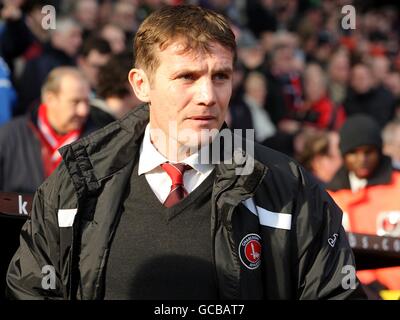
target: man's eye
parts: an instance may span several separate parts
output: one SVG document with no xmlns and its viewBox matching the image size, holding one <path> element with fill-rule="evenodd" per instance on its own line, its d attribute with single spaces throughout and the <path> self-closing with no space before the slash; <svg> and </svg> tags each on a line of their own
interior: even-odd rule
<svg viewBox="0 0 400 320">
<path fill-rule="evenodd" d="M 219 74 L 215 74 L 214 77 L 215 80 L 226 80 L 230 79 L 230 76 L 228 74 L 224 73 L 217 73 Z"/>
<path fill-rule="evenodd" d="M 193 74 L 184 74 L 179 77 L 180 78 L 184 80 L 194 80 L 195 78 Z"/>
</svg>

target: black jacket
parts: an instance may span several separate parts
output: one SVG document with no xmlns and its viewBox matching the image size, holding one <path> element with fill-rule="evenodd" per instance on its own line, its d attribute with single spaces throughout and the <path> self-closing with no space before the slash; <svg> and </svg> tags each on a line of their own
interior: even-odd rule
<svg viewBox="0 0 400 320">
<path fill-rule="evenodd" d="M 101 128 L 116 120 L 116 118 L 107 110 L 107 106 L 104 100 L 100 99 L 92 99 L 91 101 L 90 110 L 91 118 L 96 126 L 100 128 Z"/>
<path fill-rule="evenodd" d="M 341 224 L 341 211 L 327 194 L 292 160 L 281 154 L 260 145 L 256 145 L 253 159 L 249 152 L 243 165 L 223 163 L 216 165 L 216 176 L 212 192 L 211 229 L 212 253 L 220 299 L 344 299 L 357 296 L 359 289 L 357 280 L 357 289 L 344 289 L 342 285 L 345 265 L 354 266 L 354 258 Z M 9 267 L 7 281 L 9 297 L 20 299 L 100 299 L 104 297 L 105 269 L 120 207 L 122 194 L 130 177 L 149 117 L 148 106 L 143 106 L 134 110 L 121 120 L 114 122 L 91 135 L 62 149 L 63 163 L 38 190 L 35 196 L 30 220 L 25 224 L 21 233 L 20 246 Z M 262 247 L 261 260 L 252 266 L 242 262 L 241 245 L 252 234 Z M 55 290 L 42 289 L 42 268 L 47 265 L 54 266 L 56 277 Z M 72 226 L 59 227 L 61 213 L 68 213 L 75 214 Z M 254 168 L 250 175 L 237 175 L 235 170 L 247 165 L 254 159 Z"/>
<path fill-rule="evenodd" d="M 393 118 L 395 110 L 395 99 L 391 92 L 387 89 L 381 85 L 363 94 L 358 94 L 351 89 L 348 92 L 348 94 L 344 102 L 344 107 L 347 115 L 350 116 L 354 114 L 363 113 L 368 115 L 374 118 L 379 124 L 382 128 Z"/>
</svg>

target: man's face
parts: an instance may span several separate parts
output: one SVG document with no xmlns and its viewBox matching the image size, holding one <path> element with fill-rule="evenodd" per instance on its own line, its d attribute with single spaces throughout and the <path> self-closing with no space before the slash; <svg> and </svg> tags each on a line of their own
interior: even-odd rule
<svg viewBox="0 0 400 320">
<path fill-rule="evenodd" d="M 104 66 L 108 62 L 110 55 L 101 53 L 96 50 L 91 50 L 86 58 L 82 56 L 79 60 L 79 67 L 89 81 L 90 84 L 93 89 L 96 89 L 98 81 L 98 75 L 100 67 Z"/>
<path fill-rule="evenodd" d="M 89 30 L 93 30 L 96 27 L 98 11 L 99 11 L 98 5 L 96 1 L 94 0 L 84 0 L 86 1 L 82 1 L 78 2 L 78 8 L 76 13 L 76 17 L 83 27 Z"/>
<path fill-rule="evenodd" d="M 106 39 L 109 43 L 114 54 L 120 53 L 124 51 L 126 48 L 126 41 L 125 34 L 122 29 L 116 26 L 110 24 L 103 28 L 102 32 L 101 33 L 102 38 Z"/>
<path fill-rule="evenodd" d="M 265 102 L 265 100 L 267 96 L 267 86 L 266 79 L 261 75 L 254 73 L 250 73 L 247 77 L 245 81 L 245 94 L 250 97 L 255 101 L 261 106 L 263 106 Z"/>
<path fill-rule="evenodd" d="M 316 66 L 309 66 L 306 70 L 304 78 L 305 89 L 304 90 L 306 98 L 309 102 L 316 102 L 323 98 L 326 92 L 326 86 L 323 77 L 322 71 Z"/>
<path fill-rule="evenodd" d="M 182 52 L 182 43 L 178 41 L 173 43 L 162 51 L 158 51 L 159 66 L 152 75 L 149 90 L 150 112 L 150 127 L 160 129 L 171 139 L 177 141 L 179 145 L 193 146 L 196 141 L 198 145 L 210 142 L 200 138 L 200 131 L 206 129 L 220 129 L 224 121 L 232 91 L 233 59 L 233 52 L 214 42 L 209 52 L 196 52 L 190 51 Z M 192 132 L 192 137 L 197 135 L 197 139 L 188 142 L 183 140 L 179 132 Z M 172 126 L 176 129 L 169 130 Z"/>
<path fill-rule="evenodd" d="M 113 14 L 113 18 L 112 20 L 124 30 L 127 31 L 132 31 L 135 26 L 135 22 L 136 18 L 135 16 L 136 12 L 136 8 L 134 4 L 132 3 L 120 1 L 115 4 L 117 5 L 116 6 Z"/>
<path fill-rule="evenodd" d="M 361 146 L 355 149 L 348 153 L 344 156 L 344 160 L 346 168 L 351 172 L 354 172 L 358 178 L 363 179 L 370 177 L 373 173 L 378 165 L 380 158 L 380 154 L 377 148 L 374 146 L 365 145 L 367 146 Z"/>
<path fill-rule="evenodd" d="M 50 92 L 46 94 L 44 102 L 47 104 L 48 116 L 50 123 L 56 131 L 63 134 L 75 130 L 82 128 L 89 114 L 89 95 L 90 89 L 87 82 L 75 76 L 71 76 L 67 75 L 61 81 L 59 93 L 54 93 Z"/>
<path fill-rule="evenodd" d="M 351 83 L 352 88 L 359 94 L 364 94 L 366 93 L 372 88 L 373 84 L 373 78 L 372 74 L 368 68 L 362 65 L 358 65 L 353 68 L 352 72 Z"/>
<path fill-rule="evenodd" d="M 80 28 L 78 27 L 72 27 L 67 31 L 63 33 L 58 33 L 55 37 L 58 39 L 55 39 L 56 47 L 62 50 L 67 54 L 72 57 L 74 57 L 77 53 L 82 43 L 82 32 Z"/>
<path fill-rule="evenodd" d="M 331 61 L 331 64 L 329 68 L 329 74 L 331 79 L 342 84 L 346 84 L 349 78 L 350 72 L 350 63 L 348 58 L 345 54 L 335 55 L 334 57 Z"/>
</svg>

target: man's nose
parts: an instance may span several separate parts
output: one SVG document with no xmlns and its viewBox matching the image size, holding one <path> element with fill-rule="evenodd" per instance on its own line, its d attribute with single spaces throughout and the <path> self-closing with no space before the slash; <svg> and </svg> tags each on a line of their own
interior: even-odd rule
<svg viewBox="0 0 400 320">
<path fill-rule="evenodd" d="M 198 84 L 197 88 L 196 97 L 196 102 L 199 104 L 207 106 L 211 106 L 215 104 L 216 95 L 215 94 L 215 88 L 211 79 L 201 79 Z"/>
<path fill-rule="evenodd" d="M 366 154 L 361 152 L 362 153 L 358 153 L 357 156 L 358 163 L 361 165 L 365 165 L 367 163 L 368 159 L 368 158 Z"/>
</svg>

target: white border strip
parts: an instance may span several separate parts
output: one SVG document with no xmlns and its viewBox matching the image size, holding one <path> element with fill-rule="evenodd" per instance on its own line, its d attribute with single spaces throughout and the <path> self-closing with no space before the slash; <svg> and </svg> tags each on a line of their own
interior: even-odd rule
<svg viewBox="0 0 400 320">
<path fill-rule="evenodd" d="M 58 223 L 59 227 L 71 227 L 73 224 L 75 216 L 77 212 L 77 208 L 73 209 L 59 209 L 58 212 Z"/>
<path fill-rule="evenodd" d="M 290 214 L 273 212 L 258 206 L 256 206 L 253 199 L 249 198 L 242 203 L 254 214 L 259 217 L 260 224 L 265 226 L 287 230 L 291 230 L 291 223 L 292 215 Z"/>
</svg>

